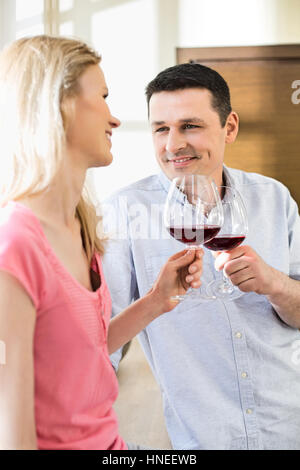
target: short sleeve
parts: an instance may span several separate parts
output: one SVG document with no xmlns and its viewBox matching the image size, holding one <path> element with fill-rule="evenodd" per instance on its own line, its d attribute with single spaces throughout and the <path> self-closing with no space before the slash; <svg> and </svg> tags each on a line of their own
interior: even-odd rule
<svg viewBox="0 0 300 470">
<path fill-rule="evenodd" d="M 28 224 L 24 224 L 14 220 L 13 223 L 9 222 L 5 224 L 0 224 L 0 269 L 7 272 L 15 277 L 29 295 L 37 311 L 39 310 L 44 294 L 45 281 L 44 262 L 45 255 L 39 235 L 34 228 L 28 227 Z"/>
</svg>

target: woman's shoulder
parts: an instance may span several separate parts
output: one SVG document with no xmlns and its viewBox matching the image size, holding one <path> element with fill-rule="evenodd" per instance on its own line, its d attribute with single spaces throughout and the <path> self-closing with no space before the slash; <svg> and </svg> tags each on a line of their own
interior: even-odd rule
<svg viewBox="0 0 300 470">
<path fill-rule="evenodd" d="M 40 264 L 48 253 L 47 246 L 45 242 L 41 226 L 39 221 L 31 210 L 26 207 L 14 202 L 10 202 L 4 207 L 0 209 L 0 266 L 7 265 L 24 266 L 30 259 L 30 264 L 35 267 Z"/>
<path fill-rule="evenodd" d="M 0 243 L 8 245 L 17 245 L 21 244 L 27 247 L 31 245 L 38 249 L 43 249 L 44 247 L 42 230 L 38 220 L 31 210 L 24 206 L 16 202 L 11 201 L 4 207 L 0 208 Z"/>
<path fill-rule="evenodd" d="M 45 288 L 47 277 L 45 262 L 47 255 L 46 247 L 44 243 L 42 230 L 38 220 L 31 210 L 20 204 L 14 202 L 10 202 L 4 207 L 0 209 L 0 270 L 7 272 L 17 279 L 31 298 L 36 308 L 39 308 L 40 304 Z"/>
</svg>

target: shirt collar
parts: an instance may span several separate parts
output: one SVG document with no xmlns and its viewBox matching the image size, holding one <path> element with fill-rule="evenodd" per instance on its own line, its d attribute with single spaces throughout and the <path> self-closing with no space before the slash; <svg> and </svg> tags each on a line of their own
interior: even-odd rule
<svg viewBox="0 0 300 470">
<path fill-rule="evenodd" d="M 169 180 L 169 179 L 162 170 L 161 170 L 159 174 L 158 173 L 158 178 L 165 191 L 168 193 L 171 184 L 171 180 Z"/>
<path fill-rule="evenodd" d="M 230 187 L 234 187 L 235 185 L 233 177 L 230 173 L 230 171 L 227 166 L 223 164 L 223 184 L 226 186 Z"/>
</svg>

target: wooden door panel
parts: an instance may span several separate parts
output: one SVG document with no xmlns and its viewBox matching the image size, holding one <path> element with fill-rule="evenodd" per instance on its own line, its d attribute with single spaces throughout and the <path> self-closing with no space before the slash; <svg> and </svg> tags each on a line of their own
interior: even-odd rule
<svg viewBox="0 0 300 470">
<path fill-rule="evenodd" d="M 277 179 L 287 186 L 300 207 L 300 104 L 293 104 L 291 99 L 294 91 L 291 84 L 296 80 L 300 80 L 300 46 L 283 46 L 265 46 L 261 48 L 199 48 L 191 50 L 178 49 L 178 62 L 182 63 L 191 60 L 204 64 L 218 71 L 227 82 L 231 91 L 232 108 L 240 115 L 240 131 L 235 143 L 227 146 L 225 157 L 225 163 L 229 166 L 249 171 L 257 172 Z M 209 51 L 212 57 L 209 59 Z"/>
</svg>

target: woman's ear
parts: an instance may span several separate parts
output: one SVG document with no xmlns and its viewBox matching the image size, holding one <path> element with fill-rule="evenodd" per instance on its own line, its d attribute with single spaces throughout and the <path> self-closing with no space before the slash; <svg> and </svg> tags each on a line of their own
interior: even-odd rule
<svg viewBox="0 0 300 470">
<path fill-rule="evenodd" d="M 228 117 L 225 125 L 226 129 L 226 137 L 225 142 L 229 144 L 234 142 L 238 133 L 239 127 L 239 118 L 237 113 L 233 111 L 232 110 Z"/>
<path fill-rule="evenodd" d="M 69 127 L 73 120 L 75 112 L 75 102 L 76 96 L 71 96 L 73 97 L 64 97 L 62 101 L 60 107 L 63 124 L 66 136 Z"/>
</svg>

